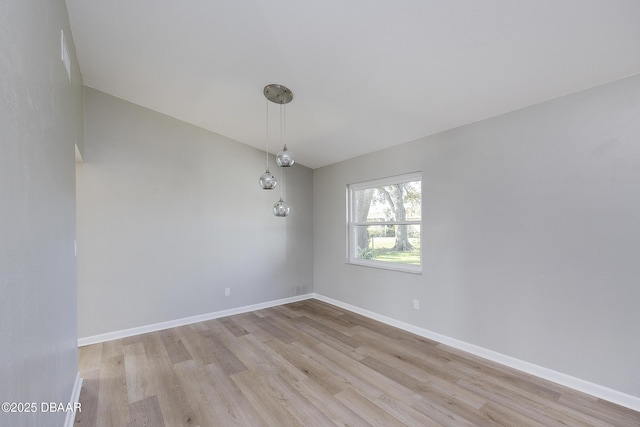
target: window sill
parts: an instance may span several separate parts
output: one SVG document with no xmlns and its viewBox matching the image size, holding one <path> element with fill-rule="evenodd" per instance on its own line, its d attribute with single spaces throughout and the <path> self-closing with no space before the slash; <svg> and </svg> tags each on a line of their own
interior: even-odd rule
<svg viewBox="0 0 640 427">
<path fill-rule="evenodd" d="M 419 266 L 407 264 L 399 264 L 386 262 L 367 260 L 357 260 L 347 260 L 346 263 L 352 265 L 388 270 L 401 272 L 422 275 L 422 265 Z"/>
</svg>

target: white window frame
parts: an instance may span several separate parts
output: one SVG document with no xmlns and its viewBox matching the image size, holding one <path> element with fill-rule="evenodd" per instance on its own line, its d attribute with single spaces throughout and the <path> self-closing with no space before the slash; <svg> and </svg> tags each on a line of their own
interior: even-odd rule
<svg viewBox="0 0 640 427">
<path fill-rule="evenodd" d="M 346 262 L 350 264 L 411 273 L 418 274 L 422 274 L 423 257 L 422 226 L 422 215 L 419 221 L 414 220 L 398 222 L 397 221 L 381 222 L 356 222 L 355 203 L 354 195 L 355 191 L 386 186 L 413 181 L 421 181 L 421 196 L 422 194 L 422 172 L 411 173 L 357 183 L 347 184 L 347 257 Z M 392 262 L 357 258 L 357 243 L 356 230 L 357 226 L 369 226 L 372 225 L 420 225 L 420 265 L 405 264 Z"/>
</svg>

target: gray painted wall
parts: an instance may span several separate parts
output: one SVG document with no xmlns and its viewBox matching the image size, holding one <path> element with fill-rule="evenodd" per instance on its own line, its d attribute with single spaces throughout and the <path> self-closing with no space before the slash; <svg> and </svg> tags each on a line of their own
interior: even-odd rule
<svg viewBox="0 0 640 427">
<path fill-rule="evenodd" d="M 79 337 L 85 337 L 284 298 L 312 291 L 312 170 L 297 164 L 285 172 L 285 200 L 291 205 L 291 216 L 277 219 L 272 213 L 273 204 L 279 199 L 279 192 L 259 189 L 258 178 L 265 168 L 265 152 L 85 87 L 85 131 L 84 162 L 78 165 L 78 241 Z M 230 297 L 223 296 L 226 287 L 231 288 Z M 272 170 L 277 169 L 272 159 Z"/>
<path fill-rule="evenodd" d="M 77 309 L 76 260 L 74 256 L 75 222 L 75 188 L 74 143 L 80 143 L 82 132 L 81 79 L 75 60 L 73 45 L 64 1 L 4 0 L 0 6 L 0 159 L 0 340 L 0 402 L 36 402 L 39 408 L 40 402 L 67 402 L 71 396 L 77 372 Z M 0 414 L 0 426 L 44 426 L 63 425 L 66 413 L 38 413 L 32 414 Z M 60 29 L 65 30 L 69 50 L 73 60 L 72 79 L 70 83 L 60 57 Z"/>
<path fill-rule="evenodd" d="M 635 396 L 640 396 L 640 343 L 637 327 L 640 323 L 640 117 L 640 76 L 633 77 L 351 160 L 314 170 L 314 292 L 426 329 Z M 346 184 L 419 170 L 423 171 L 423 275 L 414 275 L 345 264 L 345 194 Z M 421 311 L 412 310 L 412 299 L 420 299 Z"/>
</svg>

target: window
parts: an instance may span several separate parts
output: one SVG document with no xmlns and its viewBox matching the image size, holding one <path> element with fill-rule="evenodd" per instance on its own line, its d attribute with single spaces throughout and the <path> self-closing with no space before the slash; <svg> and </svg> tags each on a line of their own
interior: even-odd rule
<svg viewBox="0 0 640 427">
<path fill-rule="evenodd" d="M 421 273 L 421 173 L 410 174 L 350 185 L 348 187 L 348 263 L 417 273 Z"/>
</svg>

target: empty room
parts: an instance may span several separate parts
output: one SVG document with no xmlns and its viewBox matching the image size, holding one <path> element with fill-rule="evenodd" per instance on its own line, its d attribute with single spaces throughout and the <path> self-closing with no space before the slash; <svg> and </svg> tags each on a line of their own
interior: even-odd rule
<svg viewBox="0 0 640 427">
<path fill-rule="evenodd" d="M 634 0 L 450 1 L 301 1 L 3 0 L 0 5 L 0 376 L 0 427 L 59 426 L 640 426 L 640 3 Z"/>
</svg>

